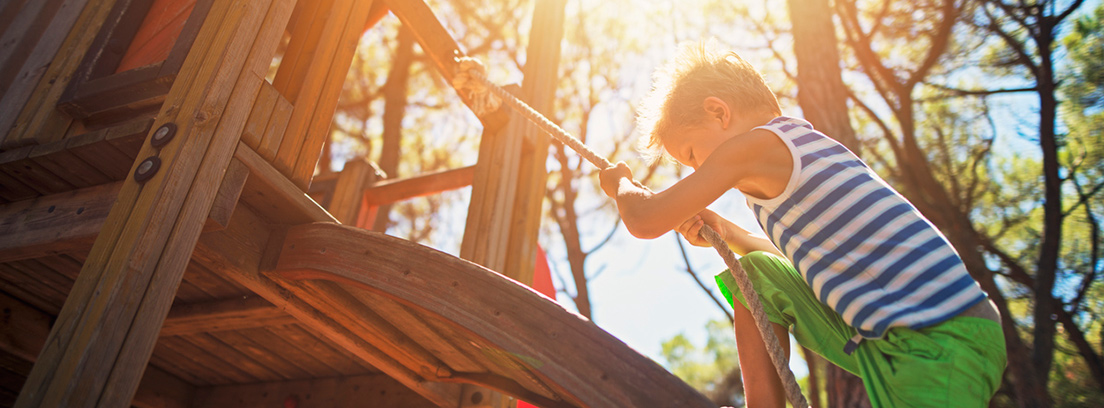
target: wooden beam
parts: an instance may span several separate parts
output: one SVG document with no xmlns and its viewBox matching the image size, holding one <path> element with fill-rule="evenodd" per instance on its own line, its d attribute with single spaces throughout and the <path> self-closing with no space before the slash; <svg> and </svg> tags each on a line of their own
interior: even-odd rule
<svg viewBox="0 0 1104 408">
<path fill-rule="evenodd" d="M 235 152 L 235 158 L 240 160 L 250 170 L 250 175 L 241 195 L 241 200 L 247 203 L 274 223 L 281 224 L 295 224 L 320 221 L 335 222 L 339 221 L 320 206 L 273 166 L 245 143 L 240 143 Z"/>
<path fill-rule="evenodd" d="M 461 168 L 441 171 L 404 179 L 386 180 L 379 182 L 364 191 L 364 203 L 368 206 L 378 206 L 397 202 L 417 197 L 432 195 L 469 186 L 471 185 L 475 171 L 475 165 Z"/>
<path fill-rule="evenodd" d="M 0 352 L 6 352 L 26 362 L 33 362 L 42 349 L 50 330 L 52 317 L 14 298 L 0 292 L 0 309 L 6 310 L 5 318 L 0 320 Z M 193 386 L 153 366 L 146 368 L 146 373 L 141 382 L 132 404 L 140 408 L 184 408 L 191 407 L 190 400 L 195 390 Z"/>
<path fill-rule="evenodd" d="M 0 147 L 9 148 L 33 143 L 41 128 L 49 118 L 68 123 L 54 108 L 68 82 L 67 78 L 75 71 L 95 36 L 88 33 L 97 32 L 115 1 L 98 1 L 86 7 L 87 0 L 66 0 L 49 24 L 20 68 L 19 73 L 0 99 Z M 31 2 L 37 5 L 44 2 Z"/>
<path fill-rule="evenodd" d="M 402 384 L 383 374 L 372 374 L 360 376 L 287 381 L 242 385 L 204 387 L 197 389 L 193 408 L 220 408 L 224 407 L 255 408 L 286 407 L 291 406 L 299 408 L 345 408 L 362 407 L 367 405 L 381 407 L 437 407 L 437 405 L 406 388 Z"/>
<path fill-rule="evenodd" d="M 297 323 L 295 319 L 263 298 L 252 295 L 242 297 L 202 303 L 175 305 L 170 311 L 161 329 L 160 336 L 170 336 L 194 334 L 292 324 Z"/>
<path fill-rule="evenodd" d="M 358 220 L 363 205 L 364 191 L 370 186 L 375 183 L 382 173 L 375 165 L 365 159 L 361 158 L 346 162 L 336 181 L 331 201 L 328 206 L 329 212 L 344 224 L 353 225 L 360 225 L 366 223 L 362 220 Z"/>
<path fill-rule="evenodd" d="M 172 122 L 178 126 L 177 136 L 163 146 L 143 145 L 139 159 L 157 156 L 162 164 L 159 171 L 143 183 L 128 177 L 52 330 L 47 343 L 17 401 L 16 407 L 57 407 L 124 406 L 132 400 L 178 286 L 210 210 L 261 83 L 276 49 L 276 39 L 284 24 L 274 24 L 272 32 L 259 32 L 273 1 L 222 1 L 214 3 L 153 127 Z"/>
<path fill-rule="evenodd" d="M 106 184 L 0 205 L 0 263 L 87 250 L 96 239 L 122 187 L 123 181 Z M 235 159 L 228 168 L 204 225 L 203 232 L 224 229 L 232 215 L 249 173 L 248 168 Z"/>
<path fill-rule="evenodd" d="M 8 262 L 21 259 L 28 259 L 89 248 L 98 234 L 123 184 L 119 182 L 0 205 L 0 262 Z"/>
<path fill-rule="evenodd" d="M 227 229 L 204 234 L 196 248 L 195 257 L 197 261 L 211 269 L 223 271 L 226 277 L 248 288 L 297 319 L 302 324 L 319 335 L 323 336 L 365 362 L 378 362 L 380 351 L 351 330 L 310 304 L 293 292 L 260 274 L 259 270 L 272 268 L 264 265 L 274 265 L 282 244 L 282 235 L 270 227 L 267 222 L 249 206 L 239 208 Z M 384 365 L 378 367 L 408 387 L 434 403 L 443 406 L 453 406 L 460 398 L 460 386 L 456 384 L 447 384 L 428 382 L 420 375 L 415 375 L 405 368 L 398 369 Z M 263 255 L 266 246 L 269 254 L 267 259 Z"/>
<path fill-rule="evenodd" d="M 665 406 L 716 406 L 712 402 L 654 362 L 633 350 L 589 321 L 567 310 L 550 299 L 493 271 L 436 250 L 394 237 L 341 225 L 317 223 L 289 228 L 274 270 L 268 275 L 291 280 L 329 280 L 346 288 L 370 291 L 389 297 L 418 312 L 439 317 L 468 335 L 461 340 L 476 343 L 483 352 L 482 364 L 499 364 L 499 359 L 524 368 L 529 378 L 513 378 L 454 375 L 459 380 L 470 381 L 516 394 L 521 391 L 512 387 L 532 381 L 543 383 L 548 389 L 525 388 L 523 398 L 544 398 L 534 403 L 552 406 L 650 406 L 661 400 Z M 513 384 L 497 382 L 501 380 L 514 380 Z"/>
</svg>

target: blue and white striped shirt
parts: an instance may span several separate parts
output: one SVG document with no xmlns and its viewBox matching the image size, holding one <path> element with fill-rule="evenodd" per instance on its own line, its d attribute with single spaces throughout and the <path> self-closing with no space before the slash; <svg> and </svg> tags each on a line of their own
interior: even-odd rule
<svg viewBox="0 0 1104 408">
<path fill-rule="evenodd" d="M 769 130 L 781 138 L 791 151 L 794 167 L 784 192 L 768 201 L 748 197 L 748 202 L 767 235 L 792 262 L 821 301 L 836 311 L 865 338 L 879 338 L 892 326 L 920 328 L 947 320 L 984 299 L 986 294 L 969 274 L 957 253 L 944 236 L 903 197 L 886 183 L 844 146 L 814 129 L 804 120 L 780 116 L 759 129 Z"/>
</svg>

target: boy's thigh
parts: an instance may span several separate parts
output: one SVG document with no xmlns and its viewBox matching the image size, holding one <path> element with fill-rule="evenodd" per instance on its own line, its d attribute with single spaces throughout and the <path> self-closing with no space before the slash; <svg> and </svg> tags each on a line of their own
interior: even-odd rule
<svg viewBox="0 0 1104 408">
<path fill-rule="evenodd" d="M 802 277 L 787 259 L 765 252 L 754 252 L 741 258 L 740 262 L 756 290 L 770 321 L 789 329 L 798 343 L 848 371 L 857 374 L 858 368 L 853 357 L 845 354 L 843 349 L 848 340 L 857 332 L 847 325 L 837 313 L 819 301 Z M 747 303 L 728 270 L 717 276 L 718 285 L 730 303 L 736 300 L 746 307 Z"/>
<path fill-rule="evenodd" d="M 865 340 L 856 353 L 861 376 L 874 407 L 986 407 L 999 386 L 1006 363 L 1006 354 L 1002 332 L 999 324 L 988 320 L 969 317 L 959 317 L 934 326 L 918 330 L 895 328 L 888 331 L 884 340 Z"/>
</svg>

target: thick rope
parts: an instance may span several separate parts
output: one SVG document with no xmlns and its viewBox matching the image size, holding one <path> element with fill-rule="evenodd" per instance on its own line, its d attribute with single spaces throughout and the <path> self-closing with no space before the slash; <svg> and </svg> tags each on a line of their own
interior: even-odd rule
<svg viewBox="0 0 1104 408">
<path fill-rule="evenodd" d="M 746 273 L 725 241 L 717 232 L 707 225 L 702 226 L 699 235 L 711 244 L 727 265 L 747 303 L 759 332 L 763 339 L 775 369 L 782 381 L 788 399 L 795 408 L 807 408 L 808 404 L 793 374 L 788 367 L 788 358 L 771 326 L 758 295 Z M 483 70 L 483 65 L 476 60 L 466 57 L 457 59 L 460 69 L 453 82 L 457 89 L 466 92 L 474 92 L 486 89 L 500 97 L 502 101 L 557 140 L 569 147 L 601 170 L 609 169 L 613 164 L 524 102 L 487 79 Z M 479 82 L 478 87 L 467 83 L 469 78 Z M 479 97 L 482 102 L 490 98 Z M 644 187 L 634 180 L 637 186 Z M 478 107 L 481 111 L 487 107 Z"/>
</svg>

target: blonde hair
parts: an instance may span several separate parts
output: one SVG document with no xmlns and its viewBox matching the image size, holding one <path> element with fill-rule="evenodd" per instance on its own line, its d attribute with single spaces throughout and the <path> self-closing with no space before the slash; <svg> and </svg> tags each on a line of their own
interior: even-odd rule
<svg viewBox="0 0 1104 408">
<path fill-rule="evenodd" d="M 651 162 L 664 156 L 664 140 L 673 132 L 683 128 L 701 123 L 706 117 L 702 104 L 707 97 L 717 97 L 727 103 L 736 114 L 746 112 L 782 114 L 776 97 L 766 84 L 760 72 L 734 52 L 722 49 L 715 40 L 681 43 L 676 56 L 654 73 L 652 90 L 642 102 L 637 112 L 637 123 L 641 136 L 640 149 Z"/>
</svg>

